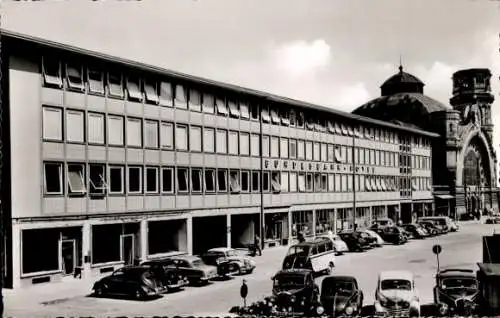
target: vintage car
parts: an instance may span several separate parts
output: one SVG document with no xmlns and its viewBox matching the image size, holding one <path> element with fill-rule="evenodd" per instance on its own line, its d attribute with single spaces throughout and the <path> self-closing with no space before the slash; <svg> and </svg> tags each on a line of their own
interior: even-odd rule
<svg viewBox="0 0 500 318">
<path fill-rule="evenodd" d="M 375 295 L 375 302 L 374 307 L 376 316 L 405 316 L 416 317 L 420 316 L 420 302 L 418 293 L 415 287 L 414 276 L 411 272 L 405 271 L 384 271 L 379 273 L 376 292 Z"/>
<path fill-rule="evenodd" d="M 335 265 L 335 250 L 332 241 L 327 238 L 317 238 L 313 240 L 293 245 L 288 250 L 287 254 L 283 260 L 282 269 L 291 269 L 295 268 L 312 270 L 316 274 L 324 273 L 329 274 L 332 272 Z"/>
<path fill-rule="evenodd" d="M 359 235 L 359 232 L 351 232 L 347 231 L 345 232 L 340 232 L 339 235 L 343 241 L 348 245 L 349 251 L 353 251 L 360 252 L 364 251 L 370 248 L 369 243 L 363 238 Z"/>
<path fill-rule="evenodd" d="M 325 238 L 331 240 L 337 255 L 341 255 L 344 253 L 349 251 L 347 244 L 341 239 L 339 235 L 331 233 L 327 233 L 327 234 L 320 235 L 315 238 Z"/>
<path fill-rule="evenodd" d="M 410 236 L 410 238 L 418 239 L 422 239 L 428 237 L 429 235 L 420 225 L 416 224 L 403 224 L 402 226 L 405 230 Z"/>
<path fill-rule="evenodd" d="M 95 295 L 99 297 L 111 295 L 116 295 L 133 297 L 137 299 L 144 299 L 148 297 L 156 296 L 166 291 L 166 289 L 159 284 L 154 272 L 150 268 L 142 266 L 127 266 L 116 270 L 110 275 L 102 278 L 96 282 L 94 284 L 92 289 Z"/>
<path fill-rule="evenodd" d="M 384 227 L 391 226 L 395 226 L 395 224 L 393 220 L 389 218 L 380 218 L 373 221 L 371 226 L 370 229 L 382 228 Z"/>
<path fill-rule="evenodd" d="M 375 230 L 382 238 L 385 242 L 398 245 L 403 244 L 407 242 L 407 238 L 403 230 L 400 228 L 396 226 L 389 226 L 376 230 Z"/>
<path fill-rule="evenodd" d="M 435 226 L 433 222 L 427 221 L 421 221 L 417 223 L 417 224 L 426 230 L 429 235 L 430 236 L 432 237 L 441 234 L 439 229 Z"/>
<path fill-rule="evenodd" d="M 367 242 L 368 248 L 373 248 L 379 246 L 377 238 L 371 235 L 364 231 L 362 231 L 356 230 L 355 233 L 365 240 Z"/>
<path fill-rule="evenodd" d="M 218 271 L 216 266 L 208 265 L 204 263 L 202 259 L 196 256 L 180 255 L 157 260 L 154 261 L 161 262 L 165 266 L 169 268 L 173 268 L 178 270 L 180 274 L 187 278 L 190 284 L 206 284 L 212 279 L 216 278 L 218 275 Z"/>
<path fill-rule="evenodd" d="M 141 266 L 148 267 L 154 273 L 159 285 L 164 289 L 164 292 L 167 292 L 181 289 L 183 287 L 189 284 L 188 278 L 184 275 L 176 268 L 169 267 L 168 264 L 161 259 L 157 259 L 155 260 L 149 260 L 141 263 Z"/>
<path fill-rule="evenodd" d="M 445 234 L 446 233 L 452 231 L 454 221 L 450 217 L 446 216 L 428 216 L 426 217 L 422 217 L 418 218 L 418 221 L 430 221 L 439 226 Z"/>
<path fill-rule="evenodd" d="M 479 285 L 476 278 L 476 274 L 472 269 L 448 268 L 439 271 L 436 276 L 436 284 L 433 290 L 434 298 L 434 302 L 440 315 L 466 316 L 470 316 L 478 313 L 480 303 L 479 290 Z"/>
<path fill-rule="evenodd" d="M 254 261 L 248 257 L 243 256 L 239 254 L 235 249 L 222 247 L 220 248 L 213 248 L 201 255 L 201 258 L 205 264 L 215 266 L 217 266 L 218 270 L 218 274 L 224 276 L 235 274 L 249 274 L 253 272 L 256 266 Z"/>
<path fill-rule="evenodd" d="M 380 247 L 384 245 L 385 241 L 383 239 L 379 234 L 372 230 L 366 229 L 368 230 L 362 230 L 361 232 L 365 233 L 370 236 L 374 239 L 375 245 L 376 247 Z"/>
<path fill-rule="evenodd" d="M 313 271 L 305 269 L 287 269 L 278 271 L 272 278 L 273 284 L 272 293 L 273 297 L 268 299 L 277 312 L 286 312 L 304 315 L 307 317 L 315 316 L 324 314 L 324 309 L 321 305 L 319 298 L 319 289 L 314 280 Z"/>
<path fill-rule="evenodd" d="M 323 279 L 321 289 L 320 301 L 327 315 L 336 317 L 339 316 L 359 316 L 363 307 L 363 293 L 359 288 L 356 278 L 349 276 L 328 276 Z"/>
</svg>

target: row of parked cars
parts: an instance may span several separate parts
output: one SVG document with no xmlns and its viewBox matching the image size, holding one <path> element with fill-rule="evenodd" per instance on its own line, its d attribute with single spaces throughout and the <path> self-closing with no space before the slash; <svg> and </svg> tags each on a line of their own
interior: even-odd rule
<svg viewBox="0 0 500 318">
<path fill-rule="evenodd" d="M 181 255 L 149 260 L 133 266 L 125 266 L 114 271 L 111 275 L 104 277 L 96 282 L 93 287 L 93 291 L 96 296 L 106 296 L 115 295 L 132 297 L 138 299 L 142 299 L 182 289 L 185 285 L 206 285 L 210 281 L 220 277 L 222 278 L 236 275 L 249 274 L 253 272 L 256 266 L 253 260 L 239 254 L 237 250 L 229 248 L 213 248 L 199 256 Z"/>
</svg>

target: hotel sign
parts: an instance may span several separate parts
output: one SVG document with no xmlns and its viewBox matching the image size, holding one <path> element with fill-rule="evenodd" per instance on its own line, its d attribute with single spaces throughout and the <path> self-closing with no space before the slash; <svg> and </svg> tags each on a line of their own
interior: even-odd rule
<svg viewBox="0 0 500 318">
<path fill-rule="evenodd" d="M 292 160 L 270 159 L 264 159 L 264 169 L 280 170 L 284 170 L 302 172 L 312 172 L 335 173 L 352 173 L 354 168 L 352 164 L 338 163 L 317 163 L 298 161 Z M 375 173 L 375 168 L 370 166 L 360 165 L 356 165 L 355 172 L 358 173 Z"/>
</svg>

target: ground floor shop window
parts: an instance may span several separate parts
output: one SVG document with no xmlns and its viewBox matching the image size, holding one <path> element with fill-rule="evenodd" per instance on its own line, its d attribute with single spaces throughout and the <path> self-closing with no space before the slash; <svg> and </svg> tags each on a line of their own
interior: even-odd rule
<svg viewBox="0 0 500 318">
<path fill-rule="evenodd" d="M 386 207 L 384 206 L 373 206 L 372 209 L 372 220 L 374 221 L 378 219 L 385 218 L 387 218 Z"/>
<path fill-rule="evenodd" d="M 338 209 L 337 210 L 337 222 L 336 227 L 337 225 L 337 231 L 341 231 L 345 230 L 352 229 L 353 225 L 352 217 L 353 209 L 351 208 L 340 208 Z"/>
<path fill-rule="evenodd" d="M 298 232 L 302 232 L 305 236 L 312 235 L 313 233 L 313 211 L 299 211 L 295 212 L 292 212 L 292 236 L 297 236 Z"/>
<path fill-rule="evenodd" d="M 370 226 L 370 221 L 371 217 L 370 216 L 370 208 L 368 207 L 359 207 L 357 208 L 356 209 L 356 224 L 358 229 L 365 228 Z"/>
<path fill-rule="evenodd" d="M 25 274 L 48 271 L 55 271 L 60 269 L 59 260 L 59 253 L 60 229 L 31 229 L 22 231 L 21 247 L 22 253 L 22 273 Z"/>
<path fill-rule="evenodd" d="M 148 222 L 148 254 L 150 255 L 174 252 L 186 250 L 185 243 L 187 239 L 186 224 L 186 220 L 170 220 L 168 221 L 152 221 Z"/>
<path fill-rule="evenodd" d="M 315 230 L 317 235 L 319 234 L 326 233 L 331 230 L 332 231 L 334 230 L 335 222 L 335 211 L 336 210 L 333 209 L 329 210 L 317 210 L 316 213 L 316 228 Z"/>
<path fill-rule="evenodd" d="M 265 215 L 265 240 L 281 240 L 288 237 L 287 229 L 288 227 L 287 217 L 287 213 L 270 213 Z"/>
</svg>

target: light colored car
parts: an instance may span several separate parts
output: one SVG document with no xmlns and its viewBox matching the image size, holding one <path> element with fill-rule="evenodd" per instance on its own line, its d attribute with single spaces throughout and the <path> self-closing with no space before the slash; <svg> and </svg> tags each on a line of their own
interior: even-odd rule
<svg viewBox="0 0 500 318">
<path fill-rule="evenodd" d="M 249 274 L 253 272 L 256 266 L 256 264 L 253 260 L 248 257 L 242 255 L 236 250 L 231 248 L 221 247 L 219 248 L 213 248 L 201 255 L 201 259 L 207 264 L 210 265 L 217 266 L 219 270 L 219 273 L 224 275 L 236 273 L 241 274 Z"/>
<path fill-rule="evenodd" d="M 388 218 L 379 218 L 375 220 L 374 219 L 372 226 L 376 225 L 379 228 L 395 226 L 396 225 L 392 219 Z"/>
<path fill-rule="evenodd" d="M 375 301 L 374 305 L 375 309 L 375 315 L 392 316 L 405 316 L 416 317 L 420 316 L 420 302 L 417 289 L 415 288 L 414 275 L 408 271 L 384 271 L 379 274 L 375 296 Z"/>
<path fill-rule="evenodd" d="M 386 243 L 385 242 L 379 234 L 372 230 L 364 230 L 363 232 L 367 233 L 369 235 L 377 240 L 377 245 L 380 246 L 381 246 Z"/>
<path fill-rule="evenodd" d="M 335 249 L 335 251 L 337 255 L 341 255 L 345 252 L 349 251 L 347 244 L 341 239 L 339 235 L 329 232 L 329 233 L 322 235 L 317 236 L 316 238 L 325 238 L 331 240 Z"/>
</svg>

